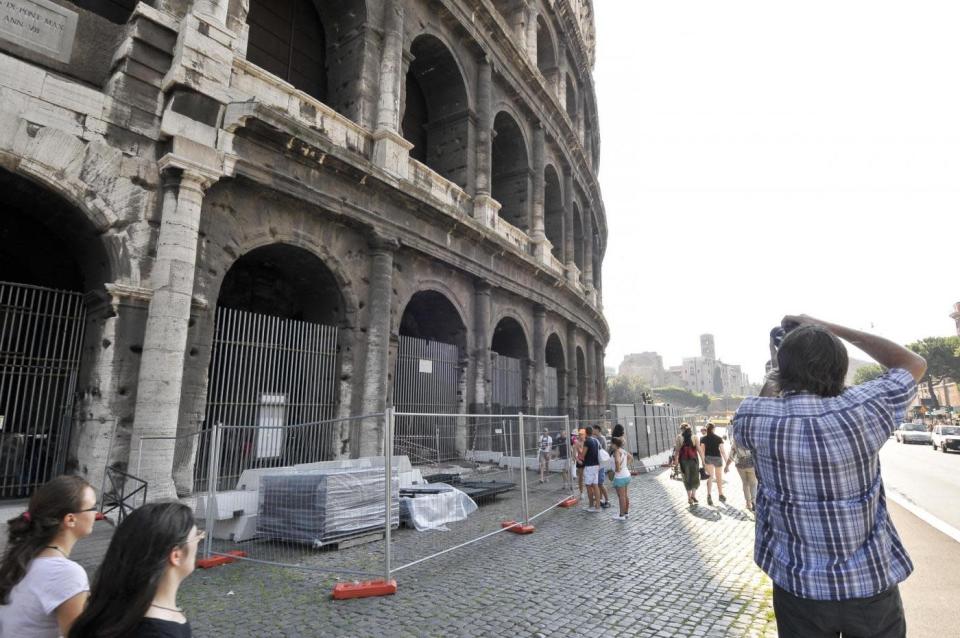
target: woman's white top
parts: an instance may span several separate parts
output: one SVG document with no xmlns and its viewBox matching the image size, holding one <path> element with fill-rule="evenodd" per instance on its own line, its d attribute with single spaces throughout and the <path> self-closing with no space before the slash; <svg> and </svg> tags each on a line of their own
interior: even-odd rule
<svg viewBox="0 0 960 638">
<path fill-rule="evenodd" d="M 627 451 L 622 448 L 615 451 L 620 457 L 620 470 L 615 472 L 614 478 L 627 478 L 631 476 L 631 474 L 627 463 L 627 459 L 629 455 Z"/>
<path fill-rule="evenodd" d="M 12 590 L 9 596 L 9 604 L 0 605 L 0 638 L 58 638 L 60 634 L 55 612 L 59 606 L 78 594 L 89 591 L 89 582 L 86 572 L 79 564 L 64 557 L 37 557 L 30 562 L 24 577 Z"/>
</svg>

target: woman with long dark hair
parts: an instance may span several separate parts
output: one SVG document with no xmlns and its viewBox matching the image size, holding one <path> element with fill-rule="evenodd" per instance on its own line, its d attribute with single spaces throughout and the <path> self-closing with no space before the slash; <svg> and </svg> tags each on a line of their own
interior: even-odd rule
<svg viewBox="0 0 960 638">
<path fill-rule="evenodd" d="M 84 479 L 76 476 L 59 476 L 39 487 L 31 497 L 27 511 L 8 521 L 8 543 L 0 568 L 0 636 L 22 638 L 54 638 L 66 634 L 82 610 L 89 591 L 89 583 L 85 570 L 69 558 L 76 542 L 92 533 L 96 515 L 96 492 Z"/>
<path fill-rule="evenodd" d="M 69 634 L 71 638 L 188 638 L 192 635 L 189 623 L 176 601 L 179 585 L 194 569 L 198 545 L 205 535 L 196 529 L 192 512 L 188 506 L 175 502 L 147 504 L 134 511 L 117 528 L 96 576 L 87 608 L 77 620 Z"/>
<path fill-rule="evenodd" d="M 715 433 L 715 426 L 712 422 L 707 424 L 707 435 L 700 439 L 700 450 L 704 466 L 708 476 L 707 481 L 707 497 L 708 505 L 713 505 L 711 493 L 712 489 L 712 483 L 716 482 L 720 502 L 725 502 L 726 498 L 723 492 L 723 473 L 729 470 L 723 466 L 727 461 L 727 456 L 723 439 Z"/>
<path fill-rule="evenodd" d="M 675 460 L 680 466 L 684 484 L 688 498 L 688 504 L 692 507 L 698 503 L 696 493 L 700 485 L 700 461 L 701 457 L 699 441 L 694 435 L 689 424 L 683 422 L 681 433 L 677 442 Z"/>
</svg>

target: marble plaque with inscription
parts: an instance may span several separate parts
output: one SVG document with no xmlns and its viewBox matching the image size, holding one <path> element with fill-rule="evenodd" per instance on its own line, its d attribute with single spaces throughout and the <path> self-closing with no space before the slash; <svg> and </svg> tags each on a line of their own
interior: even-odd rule
<svg viewBox="0 0 960 638">
<path fill-rule="evenodd" d="M 69 62 L 73 47 L 77 22 L 77 13 L 47 0 L 0 0 L 0 39 L 4 40 L 63 62 Z"/>
</svg>

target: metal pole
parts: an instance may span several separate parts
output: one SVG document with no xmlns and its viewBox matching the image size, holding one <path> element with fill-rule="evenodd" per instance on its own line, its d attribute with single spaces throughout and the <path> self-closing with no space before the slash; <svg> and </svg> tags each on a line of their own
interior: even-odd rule
<svg viewBox="0 0 960 638">
<path fill-rule="evenodd" d="M 204 551 L 204 557 L 210 557 L 212 549 L 212 542 L 217 514 L 216 509 L 216 495 L 219 471 L 221 451 L 221 424 L 215 423 L 212 428 L 210 435 L 208 487 L 206 509 L 206 535 Z"/>
<path fill-rule="evenodd" d="M 392 460 L 393 440 L 395 424 L 395 407 L 388 407 L 385 416 L 384 441 L 385 496 L 384 556 L 384 580 L 390 580 L 391 570 L 391 537 L 392 475 Z"/>
<path fill-rule="evenodd" d="M 565 446 L 566 452 L 566 458 L 563 460 L 565 467 L 562 473 L 566 478 L 567 483 L 564 487 L 569 489 L 572 496 L 573 488 L 573 475 L 570 468 L 575 468 L 575 463 L 571 463 L 573 451 L 570 445 L 571 436 L 569 415 L 563 415 L 564 425 L 563 431 L 565 434 L 565 440 L 560 443 Z"/>
<path fill-rule="evenodd" d="M 439 470 L 441 462 L 440 443 L 440 428 L 438 423 L 435 429 L 436 460 L 437 468 Z"/>
<path fill-rule="evenodd" d="M 142 457 L 143 439 L 142 435 L 138 435 L 138 448 L 137 469 L 136 476 L 140 478 L 141 465 Z"/>
<path fill-rule="evenodd" d="M 524 525 L 529 525 L 526 467 L 524 445 L 525 438 L 524 435 L 524 416 L 522 412 L 518 416 L 520 446 L 519 444 L 520 466 L 520 475 L 522 499 L 522 516 Z"/>
</svg>

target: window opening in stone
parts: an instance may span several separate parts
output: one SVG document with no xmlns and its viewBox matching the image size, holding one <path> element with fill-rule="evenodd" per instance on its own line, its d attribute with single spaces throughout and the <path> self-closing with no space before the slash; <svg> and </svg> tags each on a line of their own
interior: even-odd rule
<svg viewBox="0 0 960 638">
<path fill-rule="evenodd" d="M 115 24 L 126 24 L 138 3 L 138 0 L 70 0 L 71 4 L 91 12 L 104 18 Z M 144 2 L 148 5 L 153 5 L 153 2 Z"/>
<path fill-rule="evenodd" d="M 581 282 L 583 281 L 584 273 L 584 233 L 582 216 L 578 206 L 574 203 L 574 230 L 574 262 L 580 273 Z"/>
<path fill-rule="evenodd" d="M 528 403 L 529 393 L 528 388 L 529 376 L 529 352 L 527 339 L 521 326 L 514 318 L 506 317 L 499 321 L 494 331 L 491 346 L 492 354 L 492 373 L 491 400 L 494 412 L 506 414 L 523 411 Z"/>
<path fill-rule="evenodd" d="M 557 333 L 552 333 L 547 340 L 545 350 L 546 365 L 545 380 L 545 391 L 543 413 L 561 415 L 565 413 L 566 407 L 565 387 L 566 383 L 566 369 L 562 343 Z"/>
<path fill-rule="evenodd" d="M 578 411 L 580 418 L 586 417 L 585 411 L 586 403 L 586 381 L 587 377 L 586 370 L 585 357 L 583 349 L 579 345 L 576 349 L 577 373 L 577 389 Z"/>
<path fill-rule="evenodd" d="M 465 84 L 459 66 L 450 51 L 437 37 L 422 34 L 412 42 L 411 49 L 412 60 L 406 76 L 407 87 L 402 122 L 402 132 L 405 139 L 415 145 L 411 155 L 445 178 L 466 189 L 468 176 L 467 147 L 471 124 Z"/>
<path fill-rule="evenodd" d="M 545 78 L 549 79 L 556 66 L 556 56 L 552 37 L 546 22 L 542 16 L 537 16 L 537 66 Z"/>
<path fill-rule="evenodd" d="M 529 195 L 531 187 L 531 174 L 526 145 L 519 126 L 507 112 L 500 112 L 495 116 L 492 146 L 492 197 L 501 204 L 499 216 L 512 225 L 526 232 L 530 229 Z"/>
<path fill-rule="evenodd" d="M 548 165 L 545 169 L 544 190 L 544 213 L 545 233 L 552 246 L 552 254 L 563 263 L 564 237 L 564 215 L 563 200 L 559 177 L 555 169 Z"/>
<path fill-rule="evenodd" d="M 568 115 L 573 123 L 576 124 L 577 118 L 577 94 L 575 80 L 568 73 L 566 81 L 566 110 Z"/>
<path fill-rule="evenodd" d="M 248 17 L 249 35 L 247 59 L 251 62 L 317 99 L 323 101 L 327 100 L 326 40 L 324 26 L 313 2 L 309 0 L 251 0 Z"/>
</svg>

